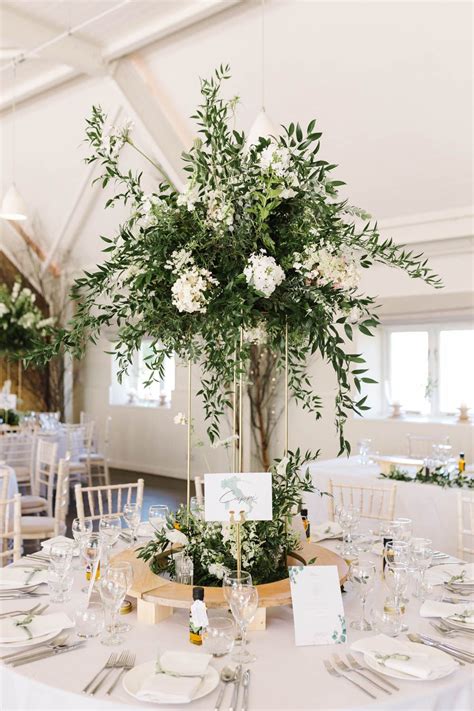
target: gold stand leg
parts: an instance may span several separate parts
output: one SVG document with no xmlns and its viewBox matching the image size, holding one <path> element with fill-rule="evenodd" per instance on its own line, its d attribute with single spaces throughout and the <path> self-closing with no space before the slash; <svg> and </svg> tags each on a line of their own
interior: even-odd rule
<svg viewBox="0 0 474 711">
<path fill-rule="evenodd" d="M 191 475 L 191 448 L 192 426 L 192 399 L 191 384 L 192 368 L 191 359 L 188 362 L 188 391 L 187 414 L 187 491 L 186 495 L 187 517 L 187 523 L 189 523 L 190 507 L 190 497 Z"/>
<path fill-rule="evenodd" d="M 18 403 L 21 407 L 18 409 L 23 409 L 22 404 L 22 363 L 21 358 L 18 362 Z"/>
</svg>

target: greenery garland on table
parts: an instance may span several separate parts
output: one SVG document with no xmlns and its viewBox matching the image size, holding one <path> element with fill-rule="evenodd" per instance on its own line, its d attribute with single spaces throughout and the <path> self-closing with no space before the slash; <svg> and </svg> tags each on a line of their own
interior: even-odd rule
<svg viewBox="0 0 474 711">
<path fill-rule="evenodd" d="M 465 488 L 474 489 L 474 477 L 471 477 L 461 472 L 454 466 L 448 467 L 441 465 L 426 473 L 423 467 L 416 472 L 415 476 L 411 475 L 407 471 L 394 466 L 388 474 L 381 473 L 380 478 L 409 482 L 417 482 L 427 484 L 434 484 L 442 487 L 451 488 Z"/>
<path fill-rule="evenodd" d="M 351 452 L 343 433 L 349 412 L 361 414 L 366 408 L 362 385 L 372 383 L 361 355 L 350 350 L 355 331 L 370 335 L 379 322 L 374 298 L 358 292 L 360 272 L 377 262 L 397 268 L 435 287 L 442 286 L 423 257 L 381 237 L 371 217 L 338 194 L 343 182 L 332 177 L 334 165 L 319 157 L 321 135 L 313 119 L 304 130 L 299 124 L 284 125 L 278 135 L 262 137 L 252 145 L 235 126 L 236 98 L 222 98 L 223 82 L 229 78 L 229 67 L 219 67 L 211 79 L 201 80 L 202 103 L 194 115 L 200 135 L 183 158 L 188 180 L 182 193 L 165 180 L 149 195 L 142 188 L 141 174 L 120 167 L 119 154 L 125 144 L 147 157 L 133 142 L 129 125 L 107 131 L 104 111 L 94 106 L 86 133 L 92 151 L 87 161 L 102 166 L 101 185 L 116 184 L 117 193 L 106 201 L 107 208 L 120 200 L 130 206 L 130 216 L 114 237 L 104 237 L 106 261 L 76 280 L 71 295 L 77 306 L 73 319 L 38 356 L 48 360 L 63 349 L 81 358 L 89 340 L 95 343 L 104 328 L 116 327 L 115 351 L 121 374 L 125 373 L 144 337 L 151 338 L 151 352 L 148 358 L 149 382 L 162 377 L 166 357 L 173 354 L 202 365 L 201 393 L 211 443 L 219 442 L 219 424 L 231 401 L 230 393 L 235 374 L 246 376 L 253 345 L 262 343 L 276 358 L 277 367 L 282 369 L 288 336 L 289 390 L 298 402 L 317 419 L 321 417 L 321 398 L 314 392 L 305 366 L 314 353 L 331 365 L 336 377 L 335 420 L 341 452 Z M 243 526 L 244 565 L 257 583 L 275 579 L 285 568 L 284 552 L 297 544 L 287 520 L 305 492 L 314 490 L 308 474 L 301 476 L 297 472 L 307 459 L 297 452 L 273 466 L 273 521 Z M 219 524 L 205 524 L 191 518 L 188 528 L 181 508 L 170 521 L 169 532 L 186 536 L 194 560 L 196 581 L 219 581 L 218 568 L 209 566 L 231 566 L 233 542 Z M 159 534 L 140 554 L 154 565 L 156 556 L 169 542 L 169 534 Z"/>
</svg>

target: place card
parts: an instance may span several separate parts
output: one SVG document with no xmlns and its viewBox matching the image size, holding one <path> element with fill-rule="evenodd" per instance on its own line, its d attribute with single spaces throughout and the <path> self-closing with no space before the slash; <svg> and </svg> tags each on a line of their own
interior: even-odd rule
<svg viewBox="0 0 474 711">
<path fill-rule="evenodd" d="M 344 644 L 347 638 L 345 618 L 337 566 L 290 566 L 289 571 L 293 611 L 295 638 L 296 646 L 336 644 Z"/>
<path fill-rule="evenodd" d="M 204 513 L 206 521 L 217 521 L 228 522 L 230 518 L 230 512 L 235 511 L 235 521 L 239 522 L 239 512 L 244 511 L 246 521 L 272 520 L 272 480 L 270 472 L 250 473 L 219 473 L 205 474 L 204 478 L 205 492 L 205 509 Z"/>
</svg>

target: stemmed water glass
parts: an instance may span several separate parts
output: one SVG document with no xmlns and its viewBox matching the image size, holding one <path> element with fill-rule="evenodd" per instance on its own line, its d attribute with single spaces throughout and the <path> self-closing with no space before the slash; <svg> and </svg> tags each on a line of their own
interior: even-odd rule
<svg viewBox="0 0 474 711">
<path fill-rule="evenodd" d="M 395 560 L 386 565 L 385 570 L 385 581 L 391 594 L 389 600 L 384 604 L 385 612 L 394 614 L 399 617 L 405 612 L 406 599 L 404 598 L 408 585 L 410 577 L 410 568 L 408 562 L 402 562 Z M 409 628 L 400 622 L 400 631 L 405 631 Z"/>
<path fill-rule="evenodd" d="M 126 503 L 123 508 L 123 517 L 127 524 L 130 530 L 132 545 L 137 539 L 136 532 L 141 520 L 141 506 L 137 503 Z"/>
<path fill-rule="evenodd" d="M 418 575 L 417 585 L 413 596 L 422 600 L 423 600 L 429 588 L 425 585 L 425 577 L 426 571 L 429 567 L 432 561 L 433 556 L 432 543 L 431 539 L 421 538 L 412 538 L 410 542 L 411 556 L 413 565 Z"/>
<path fill-rule="evenodd" d="M 99 522 L 99 532 L 103 546 L 103 565 L 107 565 L 108 561 L 110 548 L 116 543 L 120 535 L 121 529 L 121 518 L 119 514 L 109 514 L 102 516 Z"/>
<path fill-rule="evenodd" d="M 148 519 L 153 528 L 157 531 L 162 530 L 166 525 L 167 518 L 169 515 L 169 510 L 168 506 L 164 505 L 152 505 L 149 509 L 148 515 Z"/>
<path fill-rule="evenodd" d="M 233 654 L 232 659 L 241 664 L 247 664 L 256 660 L 256 656 L 246 649 L 247 639 L 247 628 L 254 618 L 258 608 L 258 592 L 256 587 L 251 585 L 243 585 L 239 584 L 230 588 L 230 605 L 233 616 L 240 629 L 241 637 L 241 646 L 240 650 Z"/>
<path fill-rule="evenodd" d="M 82 556 L 87 566 L 89 576 L 92 577 L 96 561 L 101 557 L 102 553 L 101 536 L 97 533 L 89 533 L 81 536 L 80 543 Z M 89 585 L 82 588 L 82 592 L 88 593 L 89 589 Z M 99 568 L 98 566 L 97 571 L 99 574 L 95 576 L 100 578 Z"/>
<path fill-rule="evenodd" d="M 241 586 L 252 586 L 252 579 L 250 574 L 244 571 L 239 571 L 235 570 L 225 572 L 222 581 L 224 597 L 230 606 L 231 595 L 233 588 Z"/>
<path fill-rule="evenodd" d="M 376 575 L 376 565 L 368 562 L 356 562 L 351 565 L 350 578 L 357 591 L 361 601 L 361 615 L 360 619 L 351 622 L 351 627 L 361 631 L 369 631 L 373 628 L 366 618 L 365 610 L 367 598 L 374 586 Z"/>
<path fill-rule="evenodd" d="M 130 562 L 126 561 L 111 561 L 107 570 L 107 577 L 111 578 L 122 575 L 125 576 L 126 587 L 126 591 L 121 603 L 122 604 L 125 598 L 127 591 L 131 588 L 133 581 L 133 568 Z M 133 628 L 127 623 L 121 622 L 117 624 L 117 629 L 121 632 L 128 632 Z"/>
<path fill-rule="evenodd" d="M 102 602 L 104 606 L 105 618 L 105 625 L 106 632 L 100 643 L 108 646 L 120 645 L 123 641 L 123 637 L 118 633 L 117 626 L 117 617 L 123 599 L 126 593 L 127 587 L 126 574 L 118 571 L 107 571 L 101 579 L 99 588 Z"/>
<path fill-rule="evenodd" d="M 71 566 L 74 547 L 74 544 L 67 542 L 57 542 L 50 547 L 50 562 L 48 572 L 48 583 L 51 593 L 51 601 L 56 603 L 65 602 L 70 599 L 69 595 L 73 582 L 73 577 L 71 574 Z"/>
<path fill-rule="evenodd" d="M 360 509 L 352 505 L 337 505 L 335 511 L 336 517 L 342 529 L 343 543 L 341 547 L 341 555 L 350 555 L 353 551 L 354 546 L 353 545 L 352 533 L 359 523 L 361 514 Z"/>
<path fill-rule="evenodd" d="M 83 519 L 75 518 L 72 523 L 72 534 L 75 541 L 76 546 L 76 550 L 80 550 L 80 544 L 82 536 L 89 534 L 93 532 L 93 524 L 92 520 L 88 519 Z M 81 566 L 80 565 L 74 566 L 74 569 L 79 570 Z"/>
<path fill-rule="evenodd" d="M 411 539 L 413 531 L 413 524 L 412 519 L 408 518 L 398 518 L 393 521 L 393 523 L 396 528 L 396 538 L 401 541 L 407 542 Z"/>
</svg>

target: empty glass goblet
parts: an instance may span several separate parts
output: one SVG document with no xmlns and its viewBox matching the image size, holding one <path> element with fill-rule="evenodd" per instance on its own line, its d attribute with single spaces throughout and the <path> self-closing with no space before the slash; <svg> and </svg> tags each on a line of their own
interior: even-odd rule
<svg viewBox="0 0 474 711">
<path fill-rule="evenodd" d="M 252 586 L 252 579 L 250 574 L 244 571 L 239 571 L 236 570 L 232 571 L 227 571 L 224 575 L 222 581 L 224 597 L 230 605 L 231 592 L 234 587 L 243 586 Z"/>
<path fill-rule="evenodd" d="M 89 519 L 83 519 L 82 522 L 79 518 L 75 518 L 72 523 L 72 534 L 75 541 L 76 546 L 76 550 L 80 551 L 80 541 L 82 536 L 89 534 L 93 532 L 93 521 Z M 74 569 L 80 569 L 80 564 L 74 566 Z"/>
<path fill-rule="evenodd" d="M 99 587 L 101 599 L 104 606 L 106 634 L 101 638 L 101 643 L 107 646 L 114 646 L 123 643 L 123 637 L 118 633 L 117 626 L 117 619 L 120 606 L 125 595 L 127 587 L 125 574 L 116 573 L 112 574 L 107 571 L 101 579 Z"/>
<path fill-rule="evenodd" d="M 61 541 L 51 545 L 50 550 L 50 564 L 54 570 L 64 575 L 69 570 L 71 566 L 74 548 L 74 544 Z"/>
<path fill-rule="evenodd" d="M 136 540 L 136 532 L 141 520 L 141 506 L 136 503 L 129 503 L 124 505 L 123 510 L 123 517 L 127 524 L 130 530 L 131 537 L 131 541 L 133 544 Z"/>
<path fill-rule="evenodd" d="M 410 542 L 411 556 L 412 562 L 418 576 L 414 597 L 423 600 L 430 587 L 425 585 L 425 574 L 431 563 L 433 557 L 432 542 L 430 539 L 420 538 L 412 538 Z"/>
<path fill-rule="evenodd" d="M 256 657 L 246 649 L 247 639 L 247 628 L 254 618 L 258 608 L 258 592 L 256 587 L 251 585 L 238 585 L 231 588 L 230 599 L 230 605 L 233 616 L 239 626 L 241 635 L 241 646 L 240 650 L 233 654 L 232 659 L 241 664 L 247 664 L 255 661 Z"/>
<path fill-rule="evenodd" d="M 133 568 L 130 562 L 126 561 L 112 561 L 109 565 L 107 571 L 107 577 L 113 577 L 117 575 L 124 575 L 126 584 L 126 593 L 131 588 L 133 581 Z M 131 625 L 125 622 L 119 622 L 117 626 L 119 632 L 128 632 L 132 630 Z"/>
<path fill-rule="evenodd" d="M 168 506 L 164 505 L 152 505 L 149 509 L 148 515 L 148 519 L 153 528 L 157 531 L 162 530 L 166 525 L 167 518 L 169 515 L 169 510 Z"/>
<path fill-rule="evenodd" d="M 354 551 L 352 534 L 359 523 L 361 514 L 360 509 L 352 505 L 341 504 L 336 507 L 335 511 L 337 519 L 342 529 L 343 541 L 341 548 L 341 554 L 344 556 L 350 556 Z"/>
<path fill-rule="evenodd" d="M 366 618 L 365 608 L 368 594 L 372 591 L 375 583 L 376 571 L 376 565 L 368 562 L 356 562 L 351 565 L 350 578 L 361 600 L 361 615 L 360 619 L 351 622 L 351 627 L 358 630 L 365 631 L 369 631 L 373 628 Z"/>
<path fill-rule="evenodd" d="M 230 653 L 233 648 L 235 640 L 235 626 L 233 620 L 228 617 L 217 616 L 209 619 L 209 624 L 206 628 L 203 635 L 203 648 L 206 653 L 211 654 L 215 657 L 220 657 Z"/>
</svg>

